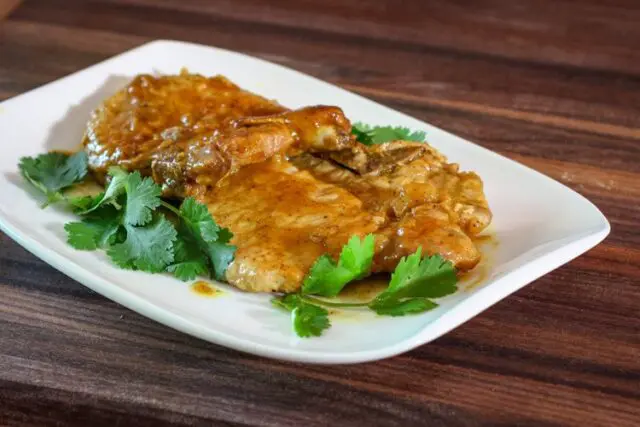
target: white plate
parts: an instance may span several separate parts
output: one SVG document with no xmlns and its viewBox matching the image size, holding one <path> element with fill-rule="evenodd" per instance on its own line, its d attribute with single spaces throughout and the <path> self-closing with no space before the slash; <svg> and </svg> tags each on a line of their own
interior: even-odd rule
<svg viewBox="0 0 640 427">
<path fill-rule="evenodd" d="M 0 228 L 36 256 L 93 290 L 135 311 L 173 328 L 218 344 L 255 354 L 289 360 L 320 363 L 356 363 L 392 356 L 429 342 L 456 327 L 513 292 L 586 251 L 604 239 L 611 229 L 607 221 L 595 206 L 579 194 L 543 175 L 456 136 L 339 88 L 287 68 L 241 54 L 214 48 L 172 41 L 155 41 L 0 104 L 0 129 L 3 142 L 0 155 Z M 426 314 L 399 318 L 377 317 L 368 313 L 352 312 L 336 315 L 331 328 L 321 338 L 299 339 L 293 335 L 288 316 L 272 307 L 268 296 L 242 293 L 227 287 L 221 297 L 208 299 L 191 292 L 188 285 L 170 277 L 122 270 L 113 267 L 101 252 L 78 252 L 66 244 L 63 224 L 72 218 L 56 208 L 38 209 L 35 199 L 16 171 L 20 156 L 35 155 L 54 149 L 78 147 L 89 112 L 138 73 L 178 73 L 182 67 L 206 75 L 223 74 L 244 88 L 274 99 L 289 107 L 317 104 L 339 105 L 350 119 L 373 124 L 392 124 L 427 131 L 429 142 L 463 168 L 477 171 L 484 181 L 487 197 L 495 216 L 491 229 L 498 242 L 497 247 L 488 249 L 485 277 L 479 285 L 441 300 L 440 308 Z"/>
</svg>

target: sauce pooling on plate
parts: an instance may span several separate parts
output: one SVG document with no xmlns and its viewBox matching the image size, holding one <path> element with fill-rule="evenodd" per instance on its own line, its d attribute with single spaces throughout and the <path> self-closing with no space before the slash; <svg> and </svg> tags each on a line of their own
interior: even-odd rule
<svg viewBox="0 0 640 427">
<path fill-rule="evenodd" d="M 212 297 L 216 297 L 222 294 L 222 291 L 216 288 L 207 282 L 205 281 L 195 281 L 191 286 L 191 290 L 195 293 L 201 296 L 212 298 Z"/>
</svg>

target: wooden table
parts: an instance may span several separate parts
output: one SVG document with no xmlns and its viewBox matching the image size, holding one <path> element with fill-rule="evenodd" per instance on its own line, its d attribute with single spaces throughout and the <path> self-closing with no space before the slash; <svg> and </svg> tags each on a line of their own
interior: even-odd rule
<svg viewBox="0 0 640 427">
<path fill-rule="evenodd" d="M 0 99 L 9 98 L 155 38 L 186 40 L 238 50 L 315 75 L 458 134 L 537 169 L 584 194 L 601 208 L 614 227 L 609 238 L 594 250 L 546 276 L 447 335 L 410 353 L 380 362 L 340 367 L 309 366 L 254 357 L 191 338 L 140 316 L 96 294 L 48 266 L 0 233 L 0 425 L 156 426 L 169 425 L 354 425 L 441 426 L 510 425 L 640 426 L 640 3 L 634 0 L 402 1 L 346 0 L 221 0 L 202 2 L 191 0 L 26 0 L 0 26 Z"/>
</svg>

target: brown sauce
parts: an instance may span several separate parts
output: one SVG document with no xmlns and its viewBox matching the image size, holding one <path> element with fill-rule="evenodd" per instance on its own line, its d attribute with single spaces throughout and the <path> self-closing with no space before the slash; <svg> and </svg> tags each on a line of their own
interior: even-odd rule
<svg viewBox="0 0 640 427">
<path fill-rule="evenodd" d="M 494 233 L 488 232 L 473 238 L 474 242 L 479 248 L 482 254 L 482 258 L 479 264 L 473 269 L 462 274 L 458 285 L 460 290 L 467 291 L 471 291 L 478 287 L 486 282 L 490 275 L 491 268 L 493 264 L 493 256 L 497 248 L 499 243 Z"/>
<path fill-rule="evenodd" d="M 223 292 L 205 281 L 195 281 L 191 286 L 191 290 L 195 293 L 201 296 L 211 298 L 220 296 Z"/>
<path fill-rule="evenodd" d="M 375 298 L 380 293 L 386 289 L 389 283 L 390 278 L 390 274 L 375 274 L 369 277 L 349 284 L 343 289 L 338 298 L 342 302 L 367 302 Z"/>
</svg>

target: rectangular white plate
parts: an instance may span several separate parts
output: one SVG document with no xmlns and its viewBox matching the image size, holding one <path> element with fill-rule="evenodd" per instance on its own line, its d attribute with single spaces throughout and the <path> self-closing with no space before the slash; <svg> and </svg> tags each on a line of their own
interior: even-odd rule
<svg viewBox="0 0 640 427">
<path fill-rule="evenodd" d="M 214 48 L 172 41 L 155 41 L 0 104 L 0 129 L 3 142 L 0 155 L 0 228 L 36 256 L 93 290 L 135 311 L 173 328 L 215 343 L 254 354 L 290 360 L 320 363 L 354 363 L 389 357 L 429 342 L 456 327 L 523 286 L 590 249 L 606 237 L 610 229 L 609 223 L 597 208 L 582 196 L 548 177 L 449 133 L 329 84 L 287 68 L 241 54 Z M 72 149 L 78 147 L 91 110 L 139 73 L 178 73 L 182 67 L 206 75 L 223 74 L 244 88 L 273 99 L 291 108 L 315 104 L 338 105 L 351 120 L 382 125 L 399 125 L 427 132 L 429 142 L 464 169 L 477 171 L 484 181 L 486 193 L 495 217 L 491 229 L 499 244 L 487 254 L 487 275 L 479 285 L 441 300 L 440 308 L 425 314 L 400 318 L 377 317 L 369 313 L 352 312 L 335 316 L 332 327 L 321 338 L 300 339 L 293 336 L 288 316 L 272 307 L 268 295 L 246 294 L 227 287 L 220 298 L 204 298 L 190 291 L 188 285 L 170 277 L 122 270 L 113 267 L 102 253 L 77 251 L 66 244 L 63 224 L 73 218 L 54 207 L 42 210 L 17 172 L 19 157 L 36 155 L 52 149 Z"/>
</svg>

